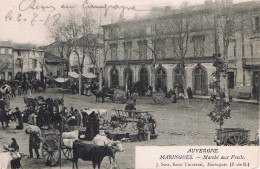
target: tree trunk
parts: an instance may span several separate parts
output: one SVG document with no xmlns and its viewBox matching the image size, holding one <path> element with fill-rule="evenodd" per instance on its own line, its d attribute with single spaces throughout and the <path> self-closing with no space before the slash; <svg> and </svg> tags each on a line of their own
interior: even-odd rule
<svg viewBox="0 0 260 169">
<path fill-rule="evenodd" d="M 126 71 L 125 84 L 125 90 L 127 93 L 128 89 L 128 73 Z"/>
<path fill-rule="evenodd" d="M 99 74 L 99 91 L 101 91 L 103 86 L 102 86 L 103 72 L 102 70 Z"/>
<path fill-rule="evenodd" d="M 184 99 L 187 107 L 191 107 L 189 101 L 189 99 L 187 91 L 186 79 L 185 74 L 185 67 L 184 63 L 181 63 L 181 70 L 182 74 L 183 88 Z"/>
<path fill-rule="evenodd" d="M 81 71 L 83 70 L 79 70 L 79 94 L 81 94 L 82 82 L 82 72 Z"/>
<path fill-rule="evenodd" d="M 226 75 L 229 75 L 225 72 L 223 73 L 224 75 L 224 81 L 225 79 L 224 84 L 224 90 L 225 98 L 226 102 L 229 102 L 229 95 L 228 80 L 228 76 Z M 227 69 L 228 66 L 228 62 L 227 51 L 229 49 L 225 48 L 223 54 L 224 52 L 223 56 L 224 60 L 224 65 Z"/>
<path fill-rule="evenodd" d="M 155 92 L 155 87 L 156 89 L 155 84 L 155 78 L 156 74 L 155 65 L 152 65 L 152 70 L 151 68 L 152 72 L 151 70 L 151 77 L 150 75 L 151 79 L 151 84 L 153 91 L 151 92 Z"/>
</svg>

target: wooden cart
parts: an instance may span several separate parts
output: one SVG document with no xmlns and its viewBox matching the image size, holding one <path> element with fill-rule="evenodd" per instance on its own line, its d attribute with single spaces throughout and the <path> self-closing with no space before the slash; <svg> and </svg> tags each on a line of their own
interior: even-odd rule
<svg viewBox="0 0 260 169">
<path fill-rule="evenodd" d="M 41 138 L 42 146 L 41 150 L 42 156 L 42 157 L 46 165 L 50 166 L 54 166 L 58 164 L 60 160 L 61 152 L 59 151 L 62 151 L 64 155 L 67 159 L 72 159 L 73 157 L 73 149 L 65 146 L 62 141 L 61 145 L 60 143 L 60 139 L 61 135 L 58 130 L 54 129 L 50 130 L 42 130 L 42 140 Z"/>
<path fill-rule="evenodd" d="M 131 110 L 127 110 L 115 109 L 111 109 L 114 110 L 116 112 L 115 115 L 117 117 L 117 121 L 120 125 L 120 129 L 121 128 L 123 129 L 127 127 L 128 123 L 132 123 L 132 128 L 135 130 L 137 130 L 136 125 L 133 124 L 136 123 L 140 117 L 141 114 L 144 114 L 145 115 L 153 111 L 147 111 Z"/>
<path fill-rule="evenodd" d="M 251 141 L 249 140 L 249 136 L 250 130 L 243 129 L 239 128 L 226 128 L 222 129 L 216 129 L 217 131 L 215 140 L 214 140 L 218 146 L 223 146 L 221 145 L 228 146 L 243 146 L 253 144 L 258 145 L 257 136 L 255 141 Z"/>
</svg>

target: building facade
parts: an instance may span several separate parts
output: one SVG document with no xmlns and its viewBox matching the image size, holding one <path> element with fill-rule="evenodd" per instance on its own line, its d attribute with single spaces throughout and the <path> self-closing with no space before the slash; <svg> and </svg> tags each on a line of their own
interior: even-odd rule
<svg viewBox="0 0 260 169">
<path fill-rule="evenodd" d="M 5 81 L 9 81 L 14 79 L 14 67 L 13 52 L 14 48 L 11 42 L 6 41 L 2 41 L 1 43 L 0 41 L 0 72 L 1 74 L 0 79 Z"/>
<path fill-rule="evenodd" d="M 0 44 L 0 59 L 1 61 L 0 66 L 1 76 L 1 80 L 8 81 L 17 80 L 21 80 L 23 75 L 23 79 L 30 80 L 40 79 L 41 78 L 42 66 L 44 59 L 44 51 L 37 48 L 36 45 L 28 44 L 22 44 L 14 43 L 10 41 L 1 41 Z"/>
<path fill-rule="evenodd" d="M 67 67 L 68 61 L 65 59 L 60 58 L 59 56 L 56 56 L 48 52 L 45 52 L 44 61 L 44 76 L 47 78 L 56 79 L 54 78 L 63 77 L 67 77 L 67 71 L 68 73 Z"/>
<path fill-rule="evenodd" d="M 177 11 L 172 14 L 158 17 L 146 18 L 139 20 L 134 20 L 113 24 L 103 26 L 105 50 L 108 50 L 106 57 L 106 71 L 105 76 L 109 87 L 125 87 L 125 83 L 141 82 L 145 87 L 149 85 L 153 86 L 157 89 L 163 88 L 167 88 L 168 91 L 174 88 L 175 84 L 182 84 L 182 76 L 180 66 L 180 60 L 177 53 L 176 46 L 179 37 L 176 37 L 174 27 L 166 27 L 171 22 L 175 22 L 180 15 Z M 259 35 L 260 29 L 259 22 L 260 10 L 258 7 L 260 2 L 244 2 L 246 3 L 234 4 L 234 8 L 238 9 L 243 12 L 236 15 L 246 15 L 246 19 L 238 26 L 249 28 L 245 31 L 237 31 L 230 36 L 227 54 L 228 68 L 227 76 L 222 81 L 222 87 L 226 81 L 231 95 L 237 96 L 239 91 L 244 90 L 251 93 L 253 85 L 259 89 L 260 57 L 259 49 L 260 41 Z M 211 7 L 214 3 L 208 4 L 189 8 L 190 19 L 194 20 L 197 27 L 190 32 L 184 59 L 185 65 L 186 86 L 191 88 L 194 94 L 199 95 L 208 95 L 213 92 L 209 87 L 213 80 L 212 73 L 216 70 L 213 66 L 214 61 L 213 56 L 216 53 L 214 41 L 214 27 L 208 23 L 209 16 L 213 24 L 213 11 Z M 162 25 L 166 25 L 160 34 L 156 33 L 156 28 Z M 147 25 L 142 30 L 146 36 L 140 36 L 140 25 Z M 220 47 L 222 51 L 224 45 L 220 41 Z M 218 38 L 223 38 L 221 34 Z M 242 13 L 246 10 L 246 14 Z M 152 78 L 156 79 L 153 82 Z M 157 53 L 155 56 L 155 49 Z"/>
<path fill-rule="evenodd" d="M 14 79 L 19 80 L 25 79 L 30 81 L 33 80 L 40 80 L 43 75 L 41 73 L 43 72 L 44 56 L 44 51 L 42 50 L 37 49 L 36 45 L 26 44 L 15 44 L 14 49 L 13 55 L 14 63 Z"/>
</svg>

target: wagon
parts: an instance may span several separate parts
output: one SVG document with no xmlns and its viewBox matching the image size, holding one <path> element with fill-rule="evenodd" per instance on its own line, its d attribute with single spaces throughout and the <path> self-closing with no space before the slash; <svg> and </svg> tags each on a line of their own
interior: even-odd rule
<svg viewBox="0 0 260 169">
<path fill-rule="evenodd" d="M 61 151 L 62 151 L 65 157 L 70 160 L 73 158 L 73 151 L 72 147 L 65 146 L 63 140 L 60 140 L 61 135 L 59 131 L 57 129 L 53 129 L 51 130 L 42 130 L 42 140 L 41 138 L 42 146 L 41 150 L 42 156 L 42 157 L 46 165 L 50 166 L 54 166 L 58 164 L 60 160 L 61 155 Z"/>
<path fill-rule="evenodd" d="M 217 146 L 222 146 L 220 145 L 229 146 L 243 146 L 253 144 L 258 145 L 257 136 L 255 141 L 251 141 L 249 140 L 249 136 L 250 130 L 248 130 L 240 128 L 226 128 L 222 129 L 215 129 L 217 130 L 216 137 L 214 141 L 215 143 L 216 141 Z"/>
<path fill-rule="evenodd" d="M 123 129 L 127 127 L 128 125 L 128 123 L 132 123 L 132 127 L 135 131 L 136 129 L 136 125 L 134 125 L 138 120 L 141 114 L 147 114 L 153 111 L 147 111 L 131 110 L 125 110 L 115 109 L 111 109 L 114 110 L 116 112 L 115 115 L 117 119 L 117 121 L 116 121 L 119 125 L 120 128 Z"/>
</svg>

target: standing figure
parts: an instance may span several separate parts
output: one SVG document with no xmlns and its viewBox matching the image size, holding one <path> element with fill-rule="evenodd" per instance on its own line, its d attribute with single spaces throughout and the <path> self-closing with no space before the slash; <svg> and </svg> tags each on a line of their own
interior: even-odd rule
<svg viewBox="0 0 260 169">
<path fill-rule="evenodd" d="M 11 87 L 11 91 L 12 97 L 16 97 L 16 85 L 15 84 Z"/>
<path fill-rule="evenodd" d="M 22 94 L 26 93 L 27 95 L 27 83 L 25 79 L 22 83 L 22 87 L 21 85 L 22 89 Z"/>
<path fill-rule="evenodd" d="M 138 120 L 137 122 L 138 136 L 139 141 L 145 140 L 145 133 L 146 121 L 142 115 Z"/>
<path fill-rule="evenodd" d="M 17 120 L 16 123 L 16 129 L 21 130 L 23 129 L 23 123 L 22 114 L 20 110 L 19 111 L 19 107 L 16 107 L 15 109 L 16 111 L 12 114 L 14 114 Z"/>
<path fill-rule="evenodd" d="M 42 128 L 44 125 L 44 112 L 43 107 L 40 107 L 38 114 L 36 118 L 36 125 L 40 128 Z"/>
<path fill-rule="evenodd" d="M 129 117 L 133 117 L 134 115 L 133 111 L 134 111 L 137 109 L 135 108 L 136 104 L 136 99 L 133 99 L 132 103 L 127 104 L 125 107 L 126 112 L 128 112 L 129 116 Z"/>
<path fill-rule="evenodd" d="M 18 146 L 17 142 L 15 138 L 10 139 L 12 140 L 12 143 L 7 147 L 12 151 L 19 151 L 19 144 Z M 21 163 L 20 162 L 21 158 L 17 158 L 19 159 L 12 160 L 11 163 L 11 169 L 19 169 L 21 167 Z"/>
<path fill-rule="evenodd" d="M 37 159 L 40 159 L 39 152 L 38 150 L 40 149 L 40 138 L 39 134 L 32 132 L 31 134 L 30 132 L 29 143 L 29 154 L 30 152 L 29 158 L 33 158 L 33 148 L 35 151 L 35 153 L 37 157 Z"/>
<path fill-rule="evenodd" d="M 86 134 L 86 139 L 89 141 L 93 140 L 94 136 L 95 136 L 94 132 L 95 132 L 94 130 L 96 118 L 95 113 L 95 111 L 93 111 L 88 117 L 87 115 L 86 124 L 86 132 L 85 136 Z"/>
<path fill-rule="evenodd" d="M 179 87 L 177 83 L 174 88 L 175 93 L 176 95 L 176 99 L 180 98 L 179 97 Z"/>
<path fill-rule="evenodd" d="M 32 125 L 36 125 L 36 116 L 34 112 L 32 111 L 31 111 L 29 116 L 28 119 L 28 124 Z M 29 109 L 29 111 L 30 111 L 30 110 Z"/>
<path fill-rule="evenodd" d="M 188 87 L 187 91 L 188 95 L 188 98 L 191 99 L 193 98 L 193 95 L 191 87 Z"/>
<path fill-rule="evenodd" d="M 77 126 L 83 126 L 83 122 L 81 121 L 83 121 L 83 117 L 81 112 L 76 109 L 75 109 L 74 113 L 75 112 L 74 114 L 77 122 Z"/>
<path fill-rule="evenodd" d="M 155 129 L 157 125 L 156 119 L 154 118 L 155 117 L 150 114 L 148 114 L 148 118 L 147 119 L 149 126 L 149 132 L 150 130 L 151 134 L 155 134 Z"/>
<path fill-rule="evenodd" d="M 94 137 L 93 138 L 99 133 L 100 122 L 99 115 L 95 113 L 95 118 L 93 120 L 93 133 Z"/>
<path fill-rule="evenodd" d="M 176 90 L 173 90 L 171 98 L 172 98 L 172 103 L 176 103 L 177 101 L 177 97 L 175 91 Z"/>
</svg>

